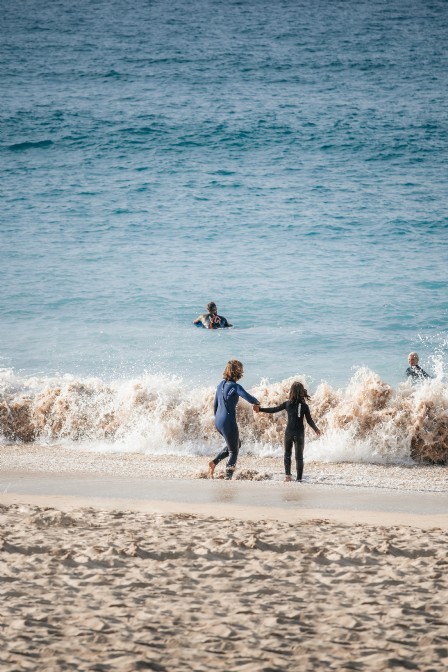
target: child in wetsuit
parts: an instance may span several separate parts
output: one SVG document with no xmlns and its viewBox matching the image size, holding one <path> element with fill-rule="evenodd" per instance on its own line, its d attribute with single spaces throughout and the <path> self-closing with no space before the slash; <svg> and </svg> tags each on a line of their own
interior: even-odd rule
<svg viewBox="0 0 448 672">
<path fill-rule="evenodd" d="M 259 401 L 245 390 L 237 381 L 241 379 L 244 373 L 243 364 L 237 360 L 230 360 L 223 373 L 223 380 L 217 387 L 214 403 L 215 426 L 226 442 L 226 446 L 209 464 L 209 477 L 213 478 L 215 468 L 218 463 L 225 458 L 229 458 L 226 465 L 226 479 L 230 481 L 235 470 L 240 446 L 239 431 L 236 416 L 236 408 L 240 397 L 251 403 L 258 413 Z"/>
<path fill-rule="evenodd" d="M 303 418 L 305 417 L 308 423 L 318 435 L 322 434 L 315 424 L 311 416 L 308 404 L 305 402 L 310 398 L 302 383 L 296 382 L 290 387 L 289 399 L 278 406 L 267 408 L 259 408 L 259 412 L 275 413 L 286 409 L 288 416 L 288 420 L 285 432 L 284 441 L 284 447 L 285 451 L 284 455 L 285 477 L 286 481 L 292 481 L 291 470 L 291 463 L 292 447 L 294 443 L 297 474 L 297 481 L 302 481 L 303 469 L 304 429 Z M 257 412 L 257 408 L 253 409 Z"/>
</svg>

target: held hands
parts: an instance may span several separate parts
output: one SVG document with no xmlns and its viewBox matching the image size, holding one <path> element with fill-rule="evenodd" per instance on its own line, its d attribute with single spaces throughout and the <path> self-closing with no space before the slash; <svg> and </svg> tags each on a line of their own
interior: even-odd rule
<svg viewBox="0 0 448 672">
<path fill-rule="evenodd" d="M 260 406 L 259 404 L 255 404 L 254 403 L 253 408 L 254 413 L 258 414 L 260 411 Z"/>
</svg>

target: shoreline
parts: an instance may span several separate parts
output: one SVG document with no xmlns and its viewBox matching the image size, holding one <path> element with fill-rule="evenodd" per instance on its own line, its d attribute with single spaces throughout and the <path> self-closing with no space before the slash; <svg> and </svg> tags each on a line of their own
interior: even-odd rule
<svg viewBox="0 0 448 672">
<path fill-rule="evenodd" d="M 145 478 L 162 479 L 183 479 L 195 481 L 206 478 L 208 462 L 212 455 L 160 454 L 151 455 L 134 452 L 97 452 L 58 445 L 50 446 L 34 444 L 0 445 L 0 472 L 75 474 L 105 476 L 120 476 L 137 479 Z M 418 492 L 448 493 L 448 466 L 416 464 L 391 464 L 340 462 L 308 462 L 305 457 L 304 483 L 340 487 L 361 487 Z M 239 458 L 234 480 L 255 481 L 262 480 L 269 484 L 284 482 L 283 457 L 258 457 L 243 454 Z M 224 462 L 216 468 L 216 480 L 223 476 Z"/>
<path fill-rule="evenodd" d="M 448 531 L 448 514 L 426 514 L 395 512 L 373 510 L 331 509 L 319 508 L 294 510 L 268 506 L 261 507 L 257 506 L 214 504 L 212 513 L 204 505 L 193 502 L 177 502 L 169 501 L 76 496 L 46 495 L 7 493 L 0 495 L 0 507 L 35 507 L 39 509 L 70 513 L 78 513 L 83 510 L 97 511 L 98 513 L 119 511 L 125 514 L 143 514 L 167 516 L 172 515 L 184 515 L 199 519 L 205 518 L 209 520 L 222 521 L 238 520 L 244 522 L 272 523 L 276 522 L 292 525 L 307 523 L 321 523 L 363 526 L 379 528 L 409 528 L 430 531 Z"/>
<path fill-rule="evenodd" d="M 284 483 L 282 458 L 245 456 L 240 458 L 234 480 L 230 482 L 221 479 L 225 468 L 218 467 L 218 478 L 211 480 L 206 478 L 207 457 L 162 455 L 152 456 L 136 453 L 97 453 L 60 447 L 21 445 L 3 447 L 0 456 L 0 503 L 8 505 L 21 503 L 56 508 L 67 511 L 86 506 L 100 509 L 172 514 L 186 512 L 192 515 L 237 518 L 243 520 L 275 520 L 291 523 L 318 518 L 351 524 L 402 525 L 429 529 L 433 528 L 448 529 L 448 492 L 447 471 L 445 467 L 414 465 L 387 465 L 340 463 L 306 463 L 303 483 Z"/>
</svg>

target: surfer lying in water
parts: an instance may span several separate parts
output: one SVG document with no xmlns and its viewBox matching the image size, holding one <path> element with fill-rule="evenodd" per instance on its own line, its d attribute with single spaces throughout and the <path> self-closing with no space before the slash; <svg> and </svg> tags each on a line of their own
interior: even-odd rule
<svg viewBox="0 0 448 672">
<path fill-rule="evenodd" d="M 411 379 L 411 382 L 416 382 L 431 378 L 431 376 L 426 372 L 418 365 L 419 357 L 416 352 L 411 352 L 408 356 L 408 360 L 409 366 L 406 370 L 406 376 Z"/>
<path fill-rule="evenodd" d="M 287 410 L 288 419 L 284 437 L 284 453 L 285 481 L 291 481 L 291 463 L 292 447 L 294 443 L 297 474 L 297 481 L 302 481 L 303 469 L 304 431 L 304 425 L 303 421 L 304 417 L 318 436 L 322 433 L 315 424 L 311 416 L 309 407 L 305 400 L 310 399 L 307 391 L 302 383 L 298 382 L 294 382 L 290 388 L 289 399 L 276 407 L 264 408 L 253 407 L 255 412 L 275 413 L 283 410 Z"/>
<path fill-rule="evenodd" d="M 200 315 L 194 321 L 193 319 L 193 324 L 197 325 L 202 324 L 204 328 L 210 329 L 214 329 L 232 327 L 233 325 L 229 323 L 225 317 L 218 315 L 216 303 L 212 302 L 207 304 L 207 312 Z"/>
</svg>

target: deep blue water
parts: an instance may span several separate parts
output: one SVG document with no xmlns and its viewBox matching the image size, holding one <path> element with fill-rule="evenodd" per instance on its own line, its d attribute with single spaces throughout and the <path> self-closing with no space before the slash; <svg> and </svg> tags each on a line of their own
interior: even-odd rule
<svg viewBox="0 0 448 672">
<path fill-rule="evenodd" d="M 448 131 L 448 4 L 441 0 L 281 1 L 163 0 L 51 2 L 0 0 L 0 73 L 2 89 L 0 112 L 1 209 L 0 364 L 24 375 L 137 376 L 145 371 L 170 373 L 205 384 L 215 383 L 230 356 L 244 360 L 248 385 L 265 376 L 274 381 L 298 374 L 343 385 L 356 366 L 367 365 L 393 385 L 402 379 L 408 351 L 417 349 L 426 369 L 447 361 L 448 267 L 447 149 Z M 213 333 L 192 328 L 191 322 L 212 298 L 236 329 Z"/>
</svg>

